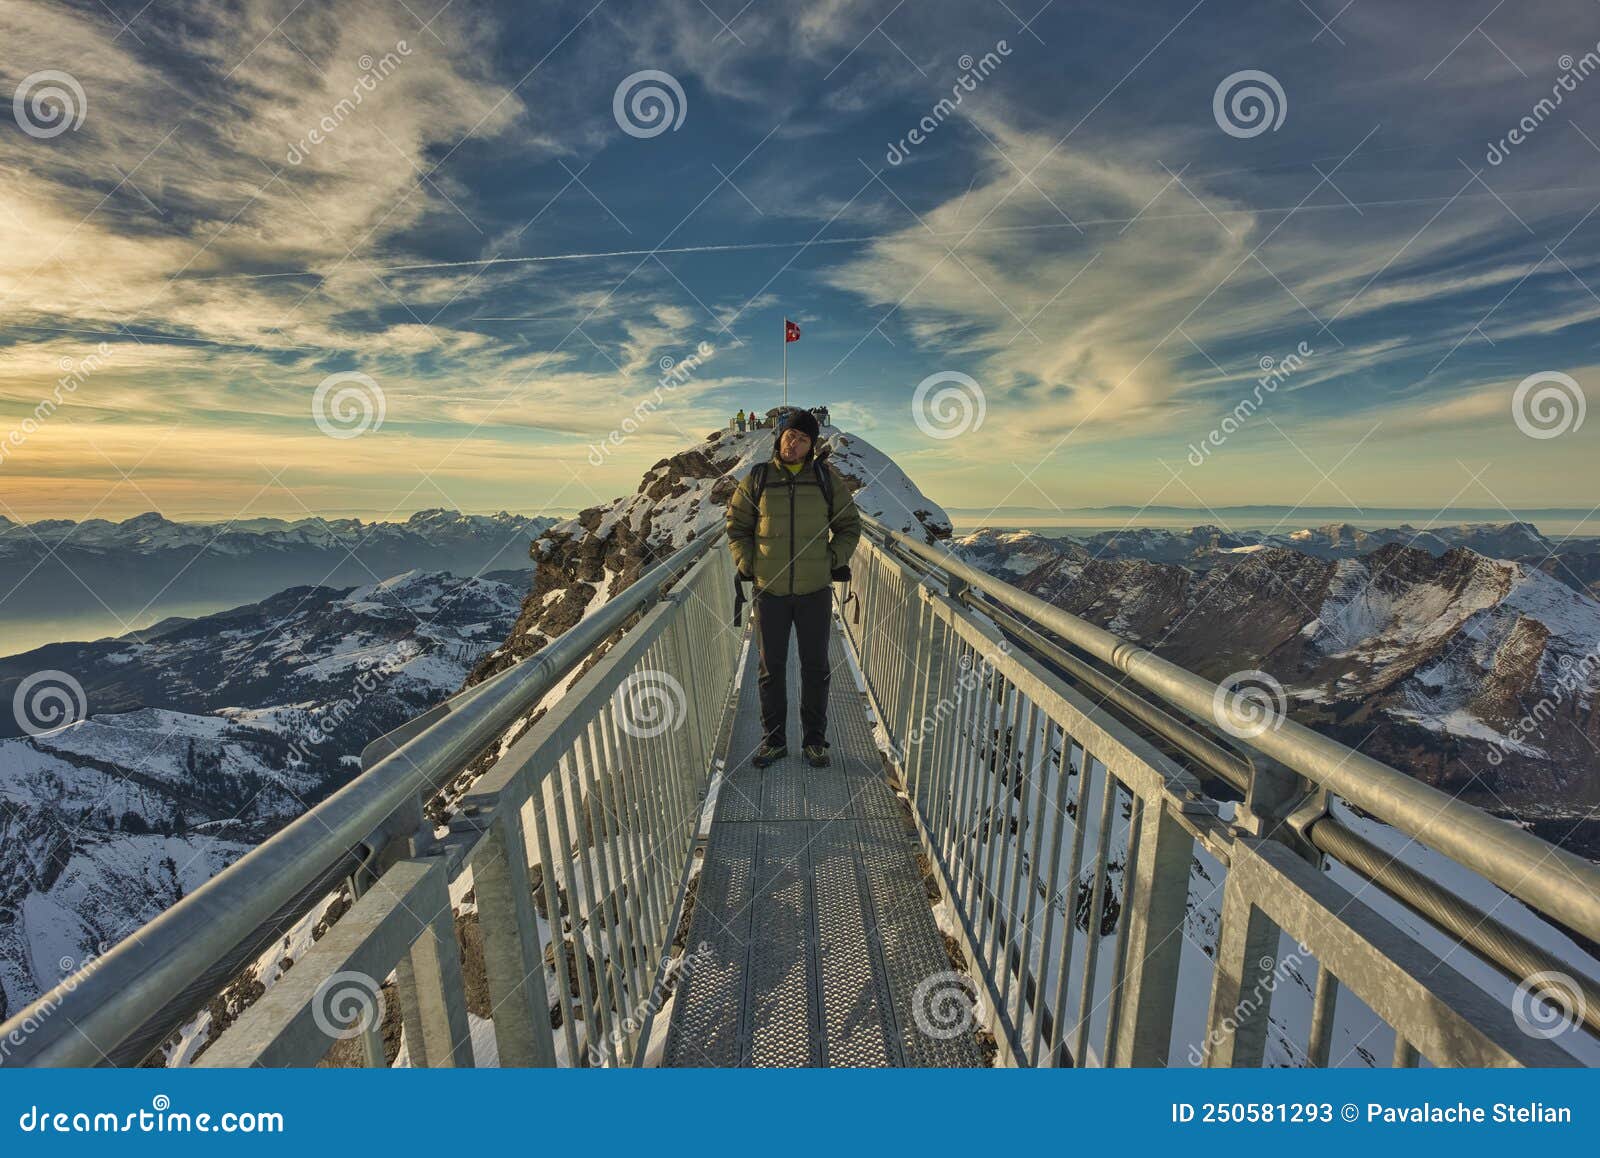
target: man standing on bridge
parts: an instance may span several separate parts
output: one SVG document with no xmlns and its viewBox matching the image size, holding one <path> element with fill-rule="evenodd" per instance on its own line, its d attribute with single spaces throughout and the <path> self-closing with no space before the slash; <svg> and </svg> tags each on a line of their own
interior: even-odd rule
<svg viewBox="0 0 1600 1158">
<path fill-rule="evenodd" d="M 860 538 L 860 516 L 850 490 L 840 474 L 815 447 L 821 432 L 815 415 L 796 408 L 782 417 L 771 460 L 757 465 L 740 481 L 728 504 L 726 521 L 730 546 L 738 575 L 754 581 L 754 633 L 759 655 L 759 693 L 764 738 L 752 762 L 762 768 L 786 756 L 787 664 L 791 628 L 796 635 L 801 677 L 800 711 L 803 755 L 812 766 L 827 766 L 826 713 L 830 678 L 831 582 L 850 579 L 849 560 Z"/>
</svg>

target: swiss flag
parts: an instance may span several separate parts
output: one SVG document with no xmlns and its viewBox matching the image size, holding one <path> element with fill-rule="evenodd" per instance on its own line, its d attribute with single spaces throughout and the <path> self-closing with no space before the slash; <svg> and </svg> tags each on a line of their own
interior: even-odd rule
<svg viewBox="0 0 1600 1158">
<path fill-rule="evenodd" d="M 791 342 L 798 341 L 801 335 L 800 327 L 794 322 L 785 319 L 785 336 L 786 342 Z"/>
</svg>

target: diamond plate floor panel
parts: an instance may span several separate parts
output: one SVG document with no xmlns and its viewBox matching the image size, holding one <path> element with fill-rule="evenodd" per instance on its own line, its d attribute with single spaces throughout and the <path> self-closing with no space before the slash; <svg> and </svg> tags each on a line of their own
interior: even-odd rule
<svg viewBox="0 0 1600 1158">
<path fill-rule="evenodd" d="M 973 1034 L 932 1038 L 919 1029 L 914 1007 L 920 984 L 950 969 L 918 872 L 916 838 L 890 785 L 835 622 L 830 650 L 833 673 L 829 698 L 830 768 L 810 768 L 793 748 L 789 757 L 761 771 L 749 762 L 763 735 L 759 719 L 754 648 L 749 655 L 734 713 L 688 944 L 708 946 L 702 964 L 683 977 L 675 998 L 663 1062 L 670 1066 L 971 1066 L 981 1064 Z M 798 726 L 798 658 L 790 648 L 790 736 Z"/>
</svg>

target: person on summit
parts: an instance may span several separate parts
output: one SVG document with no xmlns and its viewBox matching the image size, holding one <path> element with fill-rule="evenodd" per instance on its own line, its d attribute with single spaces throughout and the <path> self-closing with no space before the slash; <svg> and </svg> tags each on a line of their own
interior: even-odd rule
<svg viewBox="0 0 1600 1158">
<path fill-rule="evenodd" d="M 746 431 L 746 417 L 744 409 L 740 409 L 735 416 L 735 420 L 738 432 L 743 433 Z"/>
<path fill-rule="evenodd" d="M 849 562 L 861 535 L 860 515 L 848 485 L 828 460 L 828 448 L 816 449 L 821 430 L 814 414 L 795 408 L 779 424 L 771 459 L 754 467 L 738 484 L 727 506 L 726 525 L 735 567 L 741 579 L 753 580 L 754 633 L 759 655 L 758 687 L 764 738 L 752 761 L 763 768 L 787 756 L 787 664 L 791 629 L 797 640 L 801 678 L 800 709 L 803 754 L 809 765 L 821 767 L 829 764 L 826 717 L 830 679 L 831 583 L 850 580 Z"/>
</svg>

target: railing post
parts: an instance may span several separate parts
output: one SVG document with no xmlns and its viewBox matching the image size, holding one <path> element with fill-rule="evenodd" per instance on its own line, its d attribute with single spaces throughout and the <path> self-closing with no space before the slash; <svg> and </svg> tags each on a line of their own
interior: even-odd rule
<svg viewBox="0 0 1600 1158">
<path fill-rule="evenodd" d="M 1124 872 L 1124 911 L 1129 921 L 1121 1015 L 1114 1066 L 1164 1067 L 1167 1063 L 1186 915 L 1193 837 L 1178 821 L 1169 800 L 1159 797 L 1147 800 L 1142 810 L 1137 862 Z"/>
<path fill-rule="evenodd" d="M 556 1065 L 543 963 L 534 910 L 520 809 L 507 802 L 500 807 L 472 867 L 494 1029 L 501 1068 Z"/>
<path fill-rule="evenodd" d="M 429 882 L 419 895 L 419 911 L 433 913 L 395 971 L 410 1061 L 417 1067 L 470 1067 L 474 1064 L 459 948 L 443 858 L 430 858 Z"/>
<path fill-rule="evenodd" d="M 1272 986 L 1267 983 L 1274 968 L 1280 930 L 1251 899 L 1231 870 L 1225 888 L 1204 1054 L 1207 1067 L 1260 1067 L 1263 1063 L 1270 1013 Z"/>
</svg>

